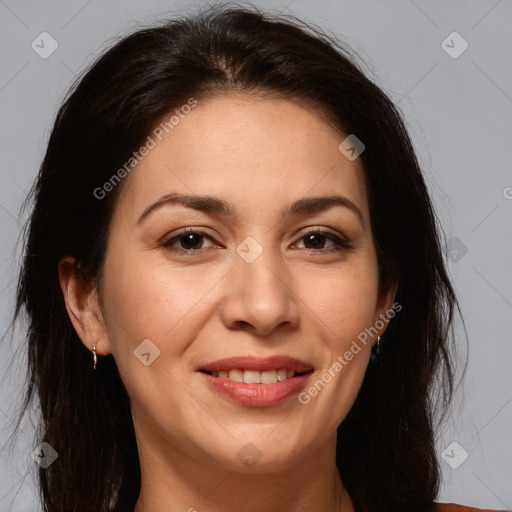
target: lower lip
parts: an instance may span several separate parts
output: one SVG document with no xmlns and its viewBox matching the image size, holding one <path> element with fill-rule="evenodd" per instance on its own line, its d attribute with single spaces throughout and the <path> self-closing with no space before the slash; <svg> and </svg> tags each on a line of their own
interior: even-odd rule
<svg viewBox="0 0 512 512">
<path fill-rule="evenodd" d="M 234 401 L 246 406 L 253 407 L 265 407 L 279 404 L 283 402 L 299 392 L 304 385 L 311 373 L 293 377 L 273 384 L 250 384 L 242 382 L 236 382 L 226 378 L 215 377 L 201 372 L 206 379 L 210 386 L 222 395 L 227 397 Z"/>
</svg>

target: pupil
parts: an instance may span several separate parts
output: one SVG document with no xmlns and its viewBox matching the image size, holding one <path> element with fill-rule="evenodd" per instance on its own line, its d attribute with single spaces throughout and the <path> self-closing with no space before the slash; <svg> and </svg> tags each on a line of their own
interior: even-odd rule
<svg viewBox="0 0 512 512">
<path fill-rule="evenodd" d="M 194 246 L 200 243 L 199 241 L 200 237 L 200 235 L 194 234 L 187 234 L 182 237 L 182 240 L 184 237 L 185 241 L 185 244 L 190 246 Z"/>
<path fill-rule="evenodd" d="M 322 235 L 316 234 L 312 234 L 307 236 L 308 243 L 310 243 L 315 247 L 317 247 L 319 245 L 321 245 L 321 241 Z"/>
</svg>

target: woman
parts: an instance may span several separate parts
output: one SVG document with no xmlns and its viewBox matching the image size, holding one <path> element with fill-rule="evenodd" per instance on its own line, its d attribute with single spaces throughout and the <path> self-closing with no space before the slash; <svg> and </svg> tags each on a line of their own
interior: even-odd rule
<svg viewBox="0 0 512 512">
<path fill-rule="evenodd" d="M 427 190 L 403 122 L 388 97 L 360 71 L 347 48 L 299 21 L 239 8 L 217 8 L 130 34 L 105 53 L 80 79 L 58 113 L 33 195 L 34 207 L 27 230 L 25 256 L 19 282 L 16 315 L 27 312 L 30 376 L 27 404 L 36 393 L 41 403 L 41 457 L 51 464 L 41 464 L 39 476 L 45 510 L 52 511 L 342 511 L 443 511 L 472 509 L 435 504 L 441 478 L 434 443 L 437 409 L 430 399 L 434 381 L 440 381 L 440 408 L 447 406 L 452 392 L 453 373 L 450 358 L 453 313 L 458 305 L 443 262 L 440 234 Z"/>
</svg>

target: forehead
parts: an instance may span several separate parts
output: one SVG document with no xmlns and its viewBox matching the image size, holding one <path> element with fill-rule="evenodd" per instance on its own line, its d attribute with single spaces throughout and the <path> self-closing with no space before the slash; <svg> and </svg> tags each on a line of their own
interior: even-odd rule
<svg viewBox="0 0 512 512">
<path fill-rule="evenodd" d="M 248 95 L 220 96 L 198 101 L 195 107 L 179 117 L 179 121 L 160 135 L 160 140 L 153 136 L 155 145 L 139 163 L 129 178 L 130 184 L 120 198 L 132 208 L 139 209 L 159 196 L 175 191 L 190 194 L 206 194 L 225 197 L 235 205 L 270 209 L 276 203 L 290 202 L 301 196 L 341 193 L 358 203 L 363 213 L 367 209 L 363 167 L 359 159 L 350 162 L 337 148 L 347 135 L 335 128 L 314 108 L 299 101 L 280 98 L 259 97 Z M 162 122 L 171 117 L 172 111 Z M 277 209 L 282 210 L 282 203 Z"/>
</svg>

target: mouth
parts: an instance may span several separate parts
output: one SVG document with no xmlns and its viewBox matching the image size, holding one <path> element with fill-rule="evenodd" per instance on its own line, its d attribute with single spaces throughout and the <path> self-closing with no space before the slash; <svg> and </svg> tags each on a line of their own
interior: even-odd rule
<svg viewBox="0 0 512 512">
<path fill-rule="evenodd" d="M 223 397 L 249 407 L 266 407 L 279 404 L 298 393 L 314 370 L 312 366 L 302 361 L 285 356 L 278 356 L 267 358 L 247 357 L 243 356 L 226 359 L 206 364 L 197 370 L 205 376 L 205 380 L 210 388 L 216 391 Z"/>
</svg>

